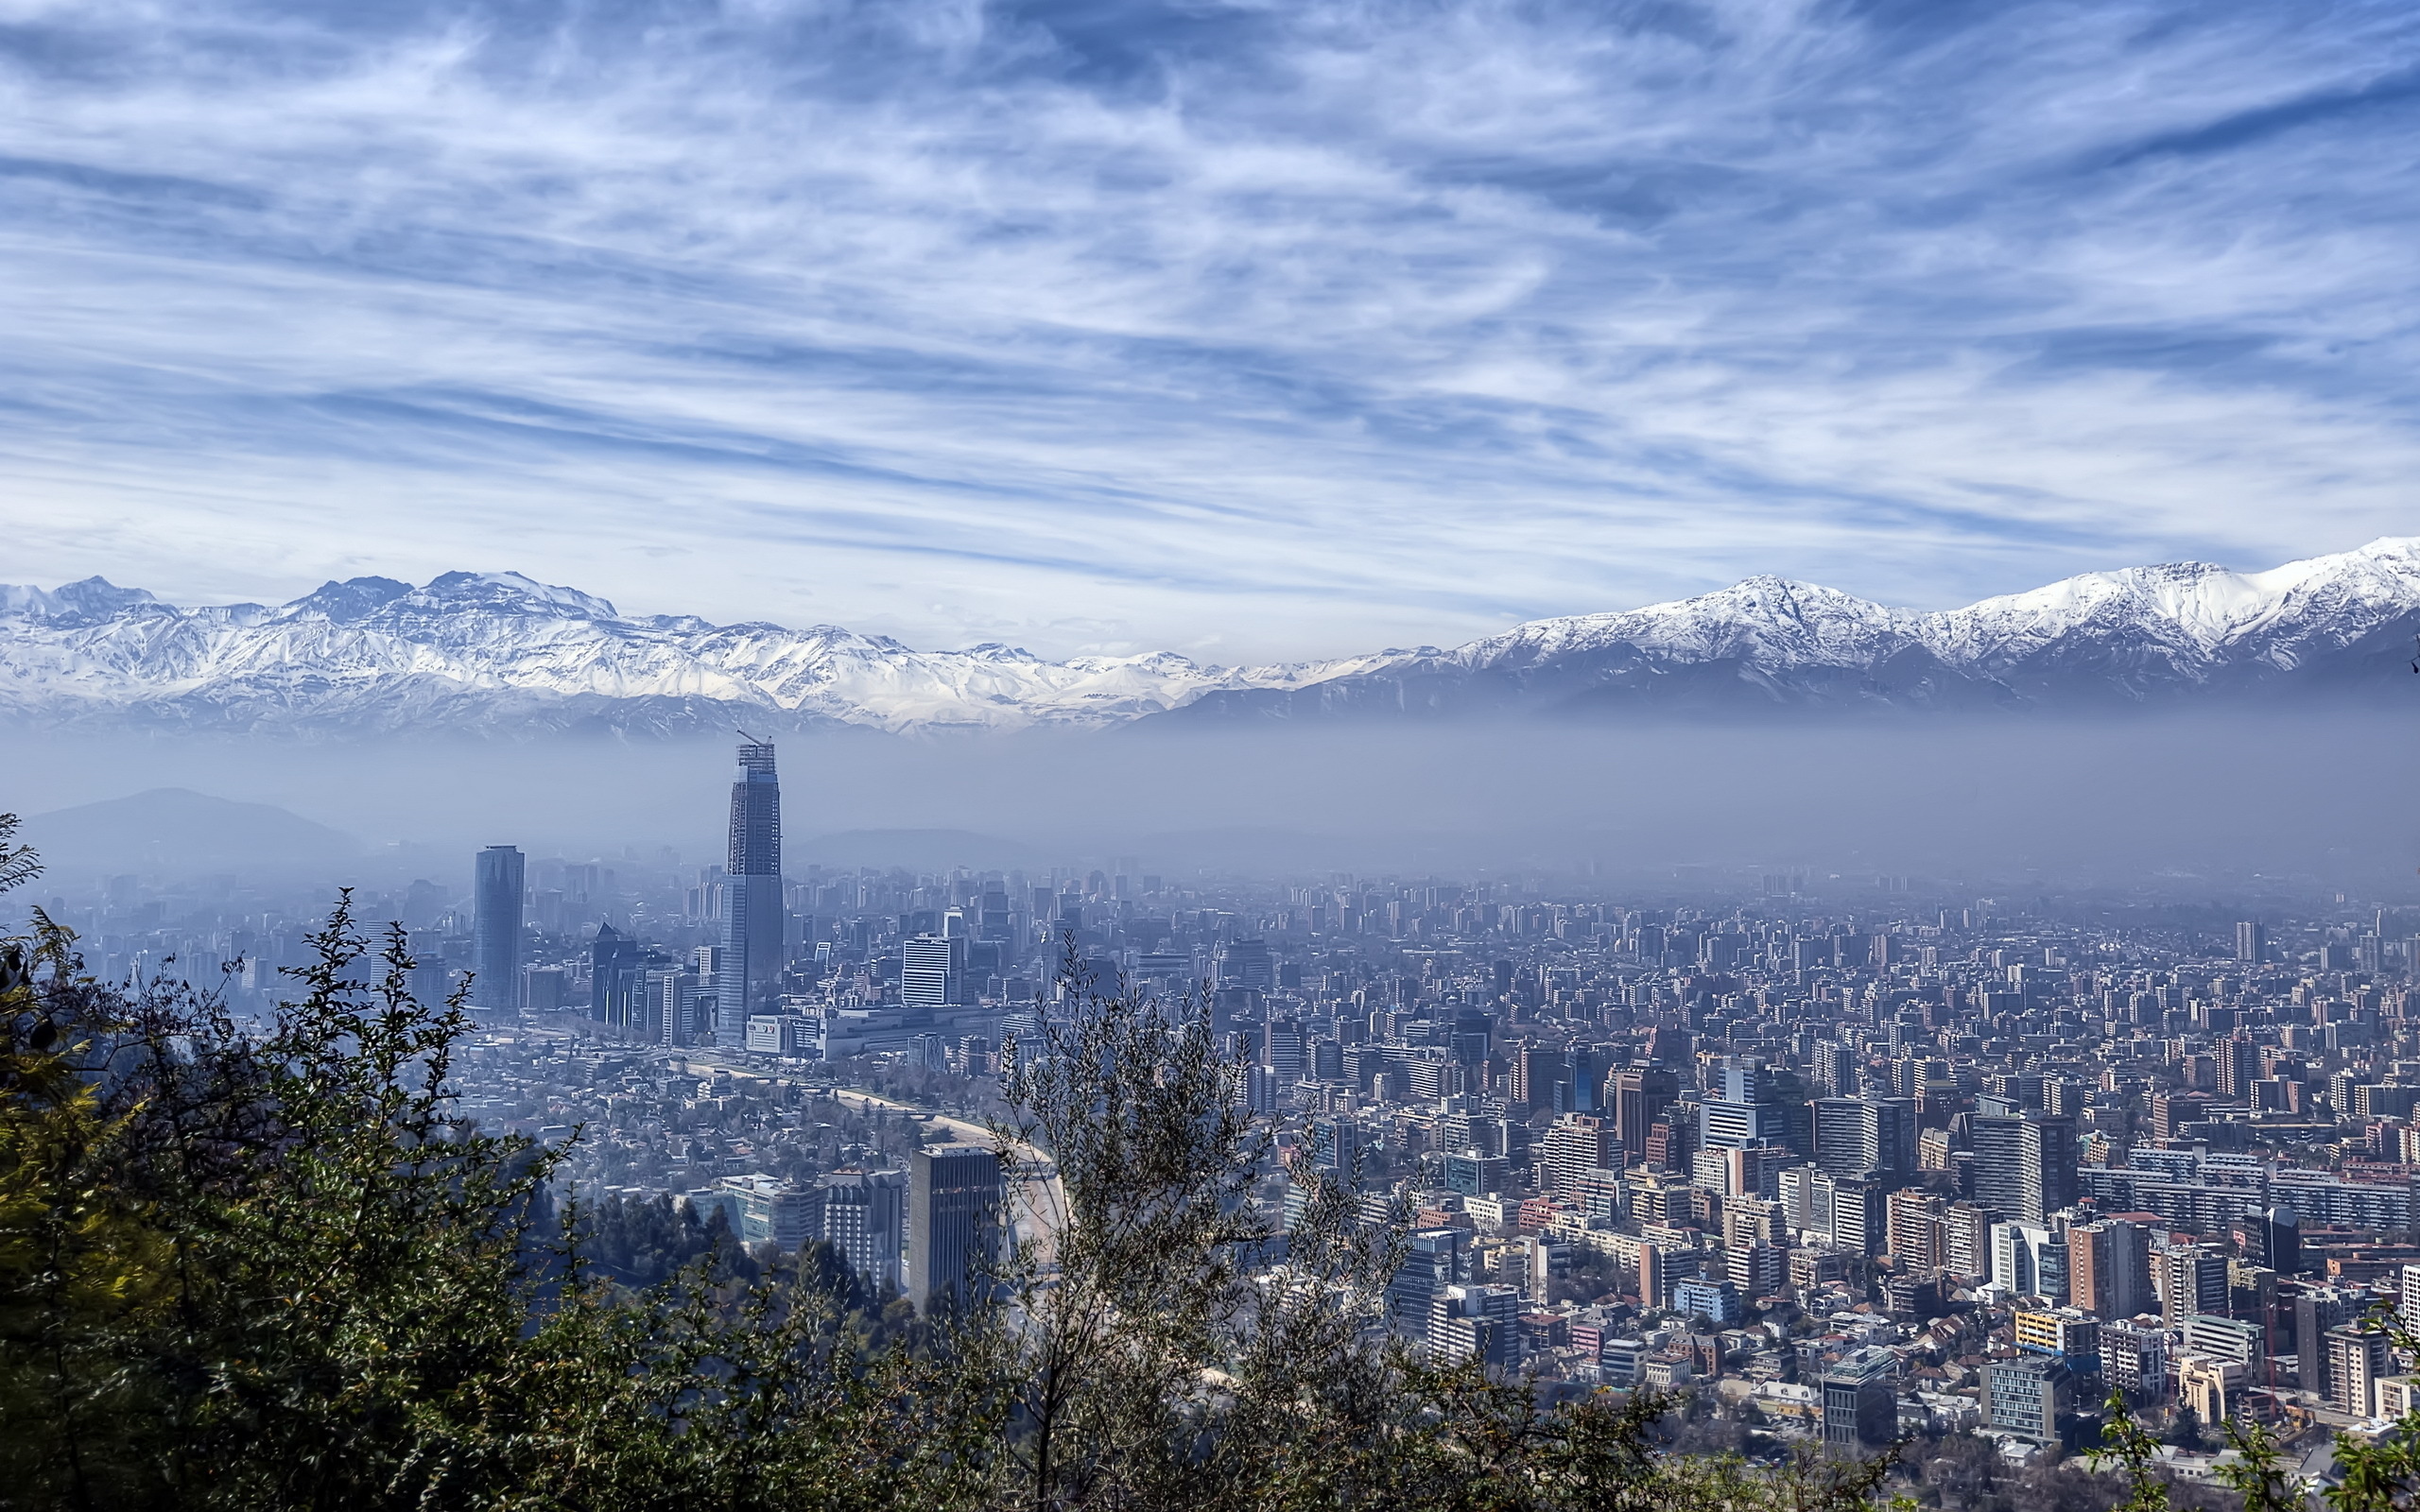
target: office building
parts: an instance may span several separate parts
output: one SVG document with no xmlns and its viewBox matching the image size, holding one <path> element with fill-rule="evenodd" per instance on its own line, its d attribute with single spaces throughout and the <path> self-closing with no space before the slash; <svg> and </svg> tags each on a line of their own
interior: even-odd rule
<svg viewBox="0 0 2420 1512">
<path fill-rule="evenodd" d="M 900 993 L 902 1005 L 911 1009 L 936 1010 L 961 1005 L 964 1001 L 963 970 L 967 941 L 962 937 L 925 934 L 904 939 L 901 944 Z"/>
<path fill-rule="evenodd" d="M 2046 1226 L 2011 1221 L 1992 1224 L 1991 1280 L 2016 1297 L 2041 1297 L 2053 1301 L 2066 1301 L 2067 1293 L 2067 1250 Z"/>
<path fill-rule="evenodd" d="M 1895 1357 L 1886 1349 L 1868 1347 L 1850 1353 L 1823 1374 L 1820 1382 L 1822 1435 L 1826 1451 L 1855 1455 L 1889 1445 L 1896 1436 Z"/>
<path fill-rule="evenodd" d="M 1883 1254 L 1887 1242 L 1887 1189 L 1882 1181 L 1870 1177 L 1839 1177 L 1824 1172 L 1816 1177 L 1816 1202 L 1827 1202 L 1830 1219 L 1829 1233 L 1832 1243 L 1870 1256 Z"/>
<path fill-rule="evenodd" d="M 927 1145 L 909 1156 L 903 1291 L 921 1314 L 961 1301 L 979 1278 L 1000 1222 L 999 1207 L 1004 1197 L 1002 1175 L 994 1150 L 978 1143 Z"/>
<path fill-rule="evenodd" d="M 1700 1105 L 1700 1148 L 1725 1148 L 1758 1143 L 1800 1144 L 1789 1108 L 1777 1100 L 1765 1065 L 1754 1057 L 1736 1056 L 1724 1057 L 1716 1092 Z"/>
<path fill-rule="evenodd" d="M 906 1177 L 903 1173 L 844 1170 L 826 1175 L 818 1185 L 817 1236 L 832 1246 L 870 1293 L 900 1284 L 900 1242 L 904 1225 Z"/>
<path fill-rule="evenodd" d="M 1403 1261 L 1390 1280 L 1388 1290 L 1389 1312 L 1396 1326 L 1408 1332 L 1425 1332 L 1436 1300 L 1444 1295 L 1447 1288 L 1470 1280 L 1469 1230 L 1456 1228 L 1417 1228 L 1406 1236 Z"/>
<path fill-rule="evenodd" d="M 498 844 L 478 851 L 475 863 L 474 979 L 470 988 L 469 1006 L 516 1011 L 521 1005 L 524 933 L 525 857 L 515 847 Z"/>
<path fill-rule="evenodd" d="M 1974 1119 L 1975 1198 L 1979 1205 L 2005 1217 L 2038 1224 L 2076 1201 L 2078 1177 L 2074 1122 L 2065 1118 L 2025 1113 Z"/>
<path fill-rule="evenodd" d="M 717 1187 L 736 1200 L 728 1204 L 727 1211 L 736 1210 L 735 1234 L 748 1246 L 770 1242 L 786 1250 L 796 1250 L 812 1239 L 813 1195 L 769 1175 L 758 1174 L 723 1177 Z"/>
<path fill-rule="evenodd" d="M 1917 1168 L 1916 1108 L 1909 1098 L 1826 1098 L 1816 1101 L 1814 1114 L 1816 1162 L 1825 1170 L 1843 1177 L 1876 1173 L 1894 1183 L 1910 1179 Z"/>
<path fill-rule="evenodd" d="M 2058 1360 L 2037 1356 L 1992 1361 L 1983 1366 L 1983 1420 L 1986 1427 L 2035 1443 L 2046 1445 L 2061 1441 L 2065 1418 L 2073 1407 L 2073 1378 L 2066 1366 Z"/>
<path fill-rule="evenodd" d="M 738 747 L 738 772 L 733 786 L 728 838 L 720 962 L 717 986 L 716 1042 L 730 1048 L 745 1048 L 749 1012 L 775 996 L 786 952 L 784 938 L 786 923 L 781 871 L 781 805 L 773 745 L 751 740 Z"/>
<path fill-rule="evenodd" d="M 2298 1213 L 2291 1208 L 2273 1207 L 2263 1211 L 2250 1226 L 2249 1234 L 2253 1241 L 2250 1257 L 2280 1276 L 2293 1276 L 2303 1269 Z"/>
<path fill-rule="evenodd" d="M 644 989 L 647 953 L 635 938 L 622 934 L 607 923 L 601 923 L 590 945 L 591 1021 L 615 1028 L 628 1028 L 639 1007 L 639 999 Z"/>
<path fill-rule="evenodd" d="M 1314 1120 L 1309 1129 L 1309 1146 L 1313 1164 L 1320 1169 L 1341 1175 L 1351 1173 L 1363 1148 L 1366 1138 L 1358 1122 L 1347 1117 L 1329 1117 Z M 1506 1181 L 1506 1163 L 1501 1156 L 1473 1156 L 1477 1159 L 1495 1160 L 1491 1173 L 1495 1184 L 1472 1189 L 1476 1191 L 1501 1191 Z"/>
<path fill-rule="evenodd" d="M 1510 1285 L 1483 1284 L 1449 1284 L 1433 1299 L 1426 1335 L 1429 1359 L 1440 1364 L 1471 1359 L 1498 1368 L 1516 1364 L 1520 1354 L 1517 1320 L 1522 1303 L 1518 1291 Z"/>
<path fill-rule="evenodd" d="M 1290 1087 L 1304 1078 L 1307 1058 L 1307 1041 L 1302 1022 L 1289 1018 L 1273 1019 L 1263 1027 L 1260 1063 L 1269 1069 L 1282 1087 Z"/>
<path fill-rule="evenodd" d="M 1667 1067 L 1636 1066 L 1616 1072 L 1611 1079 L 1612 1110 L 1616 1133 L 1628 1163 L 1634 1164 L 1644 1161 L 1648 1131 L 1678 1097 L 1678 1075 Z"/>
<path fill-rule="evenodd" d="M 1220 986 L 1237 988 L 1262 992 L 1273 989 L 1275 983 L 1274 958 L 1266 939 L 1256 937 L 1229 940 L 1219 947 L 1214 963 L 1216 979 Z"/>
</svg>

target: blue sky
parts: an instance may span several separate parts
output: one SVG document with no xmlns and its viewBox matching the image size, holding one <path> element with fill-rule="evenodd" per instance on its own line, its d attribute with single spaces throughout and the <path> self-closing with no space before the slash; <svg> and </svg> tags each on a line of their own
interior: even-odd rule
<svg viewBox="0 0 2420 1512">
<path fill-rule="evenodd" d="M 937 646 L 1002 638 L 1050 654 L 1169 646 L 1225 660 L 1453 642 L 1535 615 L 1626 607 L 1772 570 L 1928 609 L 2092 568 L 2192 556 L 2249 568 L 2420 529 L 2420 7 L 2306 3 L 1413 4 L 754 0 L 529 5 L 0 0 L 0 508 L 13 581 L 104 575 L 183 600 L 291 597 L 331 576 L 512 569 L 607 594 L 630 610 L 844 624 Z"/>
</svg>

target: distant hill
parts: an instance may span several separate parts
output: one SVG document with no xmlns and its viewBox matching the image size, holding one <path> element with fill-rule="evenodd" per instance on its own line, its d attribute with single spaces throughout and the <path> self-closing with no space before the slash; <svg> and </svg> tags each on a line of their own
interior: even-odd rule
<svg viewBox="0 0 2420 1512">
<path fill-rule="evenodd" d="M 358 855 L 363 848 L 353 836 L 272 805 L 237 801 L 170 786 L 28 816 L 25 821 L 25 838 L 38 849 L 49 869 L 63 871 L 108 871 L 162 868 L 190 870 L 344 860 Z"/>
</svg>

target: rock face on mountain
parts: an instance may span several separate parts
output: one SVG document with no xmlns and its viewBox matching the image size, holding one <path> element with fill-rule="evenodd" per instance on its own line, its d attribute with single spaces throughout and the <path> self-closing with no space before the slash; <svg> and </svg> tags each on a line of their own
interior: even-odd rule
<svg viewBox="0 0 2420 1512">
<path fill-rule="evenodd" d="M 896 732 L 1227 721 L 1553 716 L 1730 716 L 1787 710 L 2077 710 L 2357 688 L 2404 669 L 2420 625 L 2420 540 L 2404 539 L 2247 576 L 2195 562 L 2094 574 L 1942 613 L 1910 613 L 1815 586 L 1763 576 L 1691 599 L 1620 612 L 1540 620 L 1450 650 L 1388 651 L 1341 661 L 1242 668 L 1203 665 L 1173 653 L 1049 662 L 999 644 L 934 653 L 833 627 L 721 626 L 690 616 L 624 617 L 606 600 L 510 574 L 448 573 L 421 587 L 373 576 L 331 583 L 289 604 L 179 608 L 95 578 L 52 590 L 0 586 L 0 712 L 23 728 L 130 727 L 351 734 L 411 731 L 516 735 L 583 729 L 637 734 L 763 725 L 766 732 L 846 725 Z"/>
</svg>

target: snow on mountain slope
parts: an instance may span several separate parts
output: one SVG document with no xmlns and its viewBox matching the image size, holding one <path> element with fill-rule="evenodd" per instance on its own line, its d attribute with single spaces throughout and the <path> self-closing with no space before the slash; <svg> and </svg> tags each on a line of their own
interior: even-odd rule
<svg viewBox="0 0 2420 1512">
<path fill-rule="evenodd" d="M 1456 648 L 1382 652 L 1336 662 L 1244 668 L 1203 665 L 1173 653 L 1049 662 L 1003 644 L 929 652 L 835 627 L 721 626 L 692 616 L 624 617 L 609 601 L 512 574 L 448 573 L 421 587 L 375 576 L 333 583 L 282 607 L 246 604 L 182 610 L 95 578 L 52 590 L 0 587 L 0 712 L 31 726 L 109 723 L 310 732 L 456 730 L 506 734 L 580 727 L 667 731 L 758 721 L 779 730 L 837 723 L 897 731 L 1108 726 L 1167 713 L 1460 713 L 1648 704 L 1702 709 L 1725 699 L 1945 707 L 1982 700 L 2018 706 L 2146 698 L 2256 680 L 2314 676 L 2350 654 L 2375 658 L 2420 619 L 2420 539 L 2399 539 L 2248 575 L 2194 562 L 2099 573 L 1934 614 L 1895 610 L 1820 586 L 1763 576 L 1697 597 L 1624 611 L 1538 620 Z"/>
<path fill-rule="evenodd" d="M 932 653 L 829 626 L 795 631 L 766 624 L 717 626 L 690 616 L 622 617 L 608 601 L 511 574 L 454 574 L 419 588 L 374 577 L 332 584 L 281 608 L 241 605 L 182 610 L 95 579 L 52 592 L 0 589 L 0 705 L 28 718 L 77 721 L 123 714 L 149 723 L 222 728 L 386 729 L 475 727 L 498 732 L 592 722 L 671 729 L 756 717 L 777 726 L 838 722 L 894 730 L 1113 723 L 1158 712 L 1249 675 L 1167 654 L 1049 662 L 1001 645 Z M 1274 668 L 1256 680 L 1283 681 L 1289 672 Z"/>
<path fill-rule="evenodd" d="M 2405 537 L 2249 575 L 2190 562 L 2091 574 L 1943 612 L 1899 610 L 1820 586 L 1762 576 L 1710 593 L 1627 611 L 1541 619 L 1457 648 L 1393 653 L 1325 680 L 1300 679 L 1291 687 L 1210 690 L 1185 708 L 1187 718 L 1470 717 L 1525 713 L 1572 714 L 1648 710 L 1698 714 L 1785 705 L 1914 709 L 2105 707 L 2253 688 L 2355 684 L 2406 655 L 2420 626 L 2420 540 Z"/>
<path fill-rule="evenodd" d="M 2420 538 L 2399 538 L 2251 575 L 2193 562 L 2094 573 L 1946 611 L 1920 613 L 1895 610 L 1820 586 L 1763 576 L 1697 597 L 1624 611 L 1533 621 L 1449 653 L 1473 667 L 1538 661 L 1619 644 L 1681 662 L 1741 659 L 1771 668 L 1864 665 L 1898 650 L 1920 647 L 1961 670 L 1991 674 L 2068 641 L 2143 637 L 2212 664 L 2247 641 L 2342 645 L 2389 620 L 2420 610 Z"/>
</svg>

